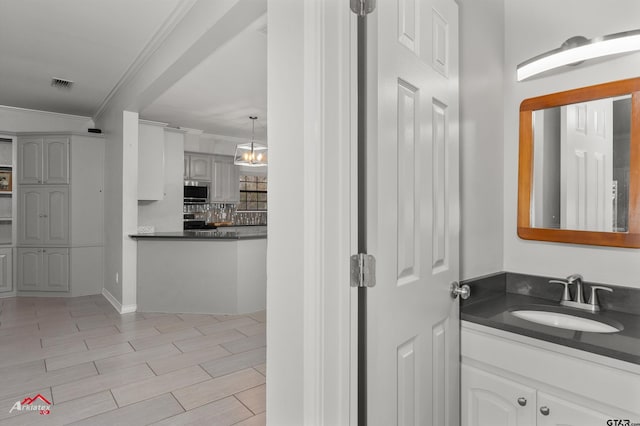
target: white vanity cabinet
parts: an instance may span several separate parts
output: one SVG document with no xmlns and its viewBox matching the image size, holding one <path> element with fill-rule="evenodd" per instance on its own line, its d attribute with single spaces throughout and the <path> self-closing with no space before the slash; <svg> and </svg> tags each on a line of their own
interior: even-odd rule
<svg viewBox="0 0 640 426">
<path fill-rule="evenodd" d="M 536 390 L 530 387 L 475 367 L 462 364 L 461 369 L 461 400 L 463 425 L 472 426 L 536 426 Z"/>
<path fill-rule="evenodd" d="M 466 426 L 560 426 L 605 426 L 608 419 L 640 419 L 640 366 L 539 340 L 463 321 L 461 335 L 461 425 Z"/>
</svg>

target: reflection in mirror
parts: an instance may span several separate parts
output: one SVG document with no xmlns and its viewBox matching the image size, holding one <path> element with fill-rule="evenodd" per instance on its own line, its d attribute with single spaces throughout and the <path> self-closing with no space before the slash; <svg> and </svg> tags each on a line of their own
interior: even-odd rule
<svg viewBox="0 0 640 426">
<path fill-rule="evenodd" d="M 531 227 L 538 228 L 609 232 L 627 232 L 629 215 L 630 142 L 631 138 L 631 95 L 625 95 L 543 109 L 533 111 L 532 123 L 533 139 L 533 170 L 530 213 Z"/>
</svg>

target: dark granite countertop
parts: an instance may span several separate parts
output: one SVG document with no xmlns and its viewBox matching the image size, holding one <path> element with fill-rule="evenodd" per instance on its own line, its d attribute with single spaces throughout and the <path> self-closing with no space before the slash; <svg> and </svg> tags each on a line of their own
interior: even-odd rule
<svg viewBox="0 0 640 426">
<path fill-rule="evenodd" d="M 160 232 L 145 234 L 138 234 L 130 235 L 130 237 L 139 240 L 152 240 L 156 239 L 173 240 L 221 240 L 232 241 L 252 239 L 267 239 L 267 232 L 255 231 L 249 229 L 241 231 L 230 231 L 217 229 L 219 230 L 188 230 L 177 232 Z"/>
<path fill-rule="evenodd" d="M 461 319 L 467 321 L 502 330 L 625 361 L 640 365 L 640 315 L 628 311 L 604 310 L 598 313 L 593 313 L 573 308 L 560 306 L 559 302 L 560 298 L 554 299 L 510 292 L 507 290 L 514 290 L 514 286 L 508 283 L 502 292 L 496 290 L 495 286 L 491 290 L 476 283 L 469 283 L 472 288 L 471 297 L 461 305 Z M 622 324 L 623 330 L 613 333 L 601 333 L 577 331 L 548 326 L 521 319 L 513 315 L 510 311 L 523 308 L 559 312 L 592 319 L 611 324 Z M 519 274 L 512 280 L 523 283 L 523 276 Z M 540 277 L 532 277 L 529 283 L 539 280 Z M 495 283 L 495 277 L 490 277 L 494 282 L 491 286 Z"/>
</svg>

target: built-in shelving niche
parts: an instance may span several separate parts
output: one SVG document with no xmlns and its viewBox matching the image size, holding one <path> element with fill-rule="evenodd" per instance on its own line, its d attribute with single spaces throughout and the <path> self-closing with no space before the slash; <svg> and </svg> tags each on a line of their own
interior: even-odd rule
<svg viewBox="0 0 640 426">
<path fill-rule="evenodd" d="M 13 190 L 15 186 L 15 182 L 13 182 L 13 140 L 0 137 L 0 245 L 12 245 L 13 213 L 13 207 L 14 203 L 13 196 Z"/>
</svg>

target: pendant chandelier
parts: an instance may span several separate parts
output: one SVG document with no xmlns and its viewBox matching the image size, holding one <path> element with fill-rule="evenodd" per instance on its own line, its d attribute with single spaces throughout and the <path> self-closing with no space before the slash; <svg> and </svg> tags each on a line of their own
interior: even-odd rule
<svg viewBox="0 0 640 426">
<path fill-rule="evenodd" d="M 237 165 L 253 167 L 260 167 L 267 166 L 267 148 L 265 145 L 254 142 L 255 132 L 255 121 L 258 116 L 252 116 L 248 117 L 252 120 L 252 135 L 250 143 L 242 144 L 238 144 L 235 149 L 234 164 Z"/>
</svg>

